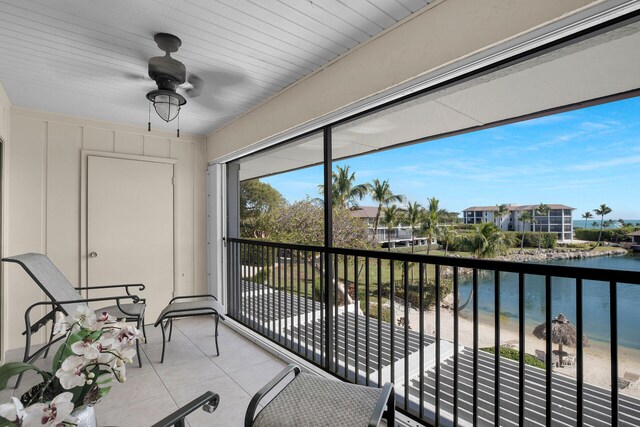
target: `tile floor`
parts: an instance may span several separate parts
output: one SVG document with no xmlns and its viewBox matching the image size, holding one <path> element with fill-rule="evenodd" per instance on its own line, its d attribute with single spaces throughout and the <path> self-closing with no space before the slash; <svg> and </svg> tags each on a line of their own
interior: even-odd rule
<svg viewBox="0 0 640 427">
<path fill-rule="evenodd" d="M 108 396 L 95 406 L 100 426 L 142 427 L 149 426 L 206 391 L 210 390 L 220 395 L 220 405 L 213 414 L 198 409 L 186 419 L 191 427 L 206 426 L 242 426 L 246 409 L 253 394 L 285 367 L 286 363 L 235 332 L 221 321 L 219 331 L 220 356 L 216 356 L 213 334 L 214 323 L 213 318 L 188 318 L 174 322 L 173 340 L 167 345 L 164 363 L 160 363 L 162 340 L 160 328 L 147 327 L 148 342 L 142 346 L 142 368 L 138 368 L 137 363 L 127 368 L 127 381 L 122 384 L 116 383 Z M 26 376 L 19 390 L 8 389 L 0 392 L 0 403 L 6 402 L 12 393 L 18 394 L 38 381 L 35 377 Z M 39 365 L 49 368 L 50 357 L 39 361 Z M 22 356 L 14 351 L 13 358 L 18 359 Z"/>
</svg>

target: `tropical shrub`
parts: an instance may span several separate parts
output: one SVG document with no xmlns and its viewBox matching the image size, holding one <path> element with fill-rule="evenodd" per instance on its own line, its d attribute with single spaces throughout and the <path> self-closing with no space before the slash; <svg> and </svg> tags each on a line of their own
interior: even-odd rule
<svg viewBox="0 0 640 427">
<path fill-rule="evenodd" d="M 519 350 L 505 347 L 500 347 L 500 356 L 508 359 L 518 361 L 519 359 Z M 546 364 L 533 356 L 529 354 L 525 354 L 524 360 L 525 364 L 526 364 L 543 369 L 546 369 Z M 489 347 L 485 348 L 480 348 L 480 350 L 491 354 L 495 354 L 495 347 Z"/>
<path fill-rule="evenodd" d="M 556 247 L 558 238 L 557 233 L 549 232 L 524 232 L 524 247 L 537 248 L 539 247 L 552 249 Z M 521 232 L 505 232 L 512 243 L 511 247 L 519 247 L 523 233 Z"/>
<path fill-rule="evenodd" d="M 622 228 L 610 229 L 602 229 L 602 241 L 621 242 L 630 241 L 629 233 L 635 231 L 636 227 L 620 227 Z M 575 229 L 574 232 L 576 239 L 597 242 L 600 229 Z"/>
</svg>

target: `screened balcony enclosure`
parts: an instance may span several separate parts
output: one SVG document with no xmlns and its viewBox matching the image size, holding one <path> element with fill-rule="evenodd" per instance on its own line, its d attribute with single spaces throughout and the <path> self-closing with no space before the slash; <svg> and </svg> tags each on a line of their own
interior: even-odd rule
<svg viewBox="0 0 640 427">
<path fill-rule="evenodd" d="M 397 408 L 411 419 L 433 425 L 635 425 L 640 416 L 640 394 L 625 386 L 624 375 L 640 369 L 640 362 L 634 350 L 640 341 L 637 332 L 622 331 L 623 322 L 640 320 L 632 307 L 640 281 L 638 269 L 621 270 L 510 262 L 413 253 L 408 250 L 388 251 L 375 245 L 356 247 L 347 242 L 338 219 L 337 175 L 345 172 L 383 180 L 408 167 L 401 161 L 419 152 L 433 161 L 428 174 L 415 168 L 411 171 L 426 182 L 438 174 L 454 177 L 437 168 L 452 167 L 439 159 L 441 151 L 459 152 L 456 162 L 484 167 L 500 181 L 507 167 L 464 155 L 462 136 L 479 145 L 509 125 L 563 121 L 571 112 L 616 102 L 633 102 L 640 84 L 638 56 L 623 54 L 640 42 L 640 27 L 634 19 L 536 52 L 341 121 L 229 163 L 228 191 L 232 194 L 259 180 L 286 194 L 292 205 L 311 202 L 325 213 L 314 239 L 280 231 L 277 223 L 260 237 L 241 233 L 243 218 L 232 205 L 226 247 L 228 316 L 316 367 L 350 382 L 377 387 L 389 381 L 395 384 Z M 573 241 L 572 208 L 540 214 L 533 207 L 531 223 L 534 231 L 552 233 L 569 242 Z M 533 321 L 551 325 L 562 311 L 569 312 L 578 337 L 570 352 L 559 350 L 549 327 L 540 339 L 532 337 Z M 595 332 L 590 296 L 596 293 L 602 305 Z M 477 171 L 468 166 L 470 191 L 460 194 L 482 193 L 482 186 L 473 187 Z M 530 150 L 554 149 L 555 142 L 534 141 Z M 570 180 L 562 167 L 553 168 L 556 183 Z M 602 359 L 593 360 L 588 337 L 602 350 Z M 606 364 L 606 373 L 593 377 L 595 363 Z M 358 210 L 361 197 L 343 205 Z M 543 173 L 521 170 L 535 180 Z M 494 151 L 500 151 L 500 140 L 490 140 Z M 562 159 L 570 170 L 577 158 Z M 370 234 L 377 219 L 366 218 Z M 449 293 L 446 306 L 439 303 Z M 485 336 L 489 324 L 492 336 Z"/>
</svg>

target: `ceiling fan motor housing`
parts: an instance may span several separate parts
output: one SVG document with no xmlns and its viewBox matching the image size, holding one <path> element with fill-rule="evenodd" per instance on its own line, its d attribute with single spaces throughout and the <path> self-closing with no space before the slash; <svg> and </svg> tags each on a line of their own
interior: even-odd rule
<svg viewBox="0 0 640 427">
<path fill-rule="evenodd" d="M 167 52 L 167 56 L 153 57 L 149 60 L 148 69 L 149 77 L 155 81 L 159 89 L 176 90 L 178 86 L 184 83 L 186 79 L 186 67 L 179 61 L 170 57 Z"/>
</svg>

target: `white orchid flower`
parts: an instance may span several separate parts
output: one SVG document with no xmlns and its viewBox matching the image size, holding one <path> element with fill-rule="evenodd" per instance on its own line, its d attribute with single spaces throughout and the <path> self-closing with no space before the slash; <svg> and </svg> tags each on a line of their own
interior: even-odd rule
<svg viewBox="0 0 640 427">
<path fill-rule="evenodd" d="M 133 326 L 124 324 L 120 330 L 120 331 L 116 337 L 116 342 L 122 344 L 120 345 L 133 342 L 136 339 L 140 339 L 142 335 L 140 331 Z"/>
<path fill-rule="evenodd" d="M 64 389 L 71 389 L 75 387 L 84 385 L 86 381 L 86 377 L 84 370 L 85 359 L 80 356 L 70 356 L 64 360 L 61 367 L 55 374 L 59 379 L 61 384 Z"/>
<path fill-rule="evenodd" d="M 55 338 L 56 337 L 65 334 L 67 331 L 67 323 L 65 317 L 63 313 L 58 311 L 57 313 L 56 311 L 56 320 L 54 324 L 53 334 Z"/>
<path fill-rule="evenodd" d="M 100 364 L 105 365 L 109 365 L 111 368 L 115 362 L 116 356 L 110 351 L 104 351 L 102 352 L 101 352 L 96 360 L 97 363 Z"/>
<path fill-rule="evenodd" d="M 133 363 L 133 359 L 136 355 L 136 350 L 130 346 L 119 351 L 119 354 L 123 361 L 127 363 Z"/>
<path fill-rule="evenodd" d="M 88 360 L 93 360 L 98 358 L 100 354 L 100 346 L 98 342 L 95 342 L 87 338 L 76 342 L 71 345 L 71 350 L 76 354 L 82 356 Z"/>
<path fill-rule="evenodd" d="M 116 357 L 115 362 L 115 363 L 112 369 L 117 381 L 121 382 L 121 383 L 126 381 L 126 366 L 125 362 L 121 359 Z"/>
<path fill-rule="evenodd" d="M 97 319 L 95 314 L 93 310 L 92 310 L 87 306 L 78 306 L 76 314 L 72 317 L 79 323 L 81 327 L 93 329 L 96 329 Z"/>
<path fill-rule="evenodd" d="M 55 397 L 50 403 L 36 403 L 24 409 L 25 414 L 22 425 L 23 427 L 38 426 L 57 426 L 62 424 L 69 416 L 74 409 L 74 405 L 71 401 L 73 394 L 69 392 L 64 392 Z"/>
<path fill-rule="evenodd" d="M 16 424 L 20 425 L 22 421 L 24 414 L 24 409 L 22 403 L 15 397 L 11 397 L 12 401 L 11 403 L 0 404 L 0 416 Z"/>
</svg>

